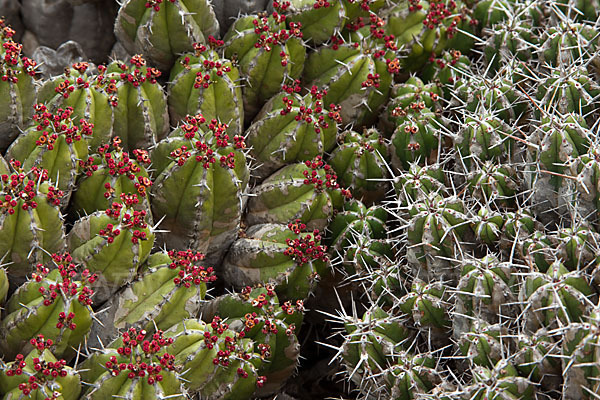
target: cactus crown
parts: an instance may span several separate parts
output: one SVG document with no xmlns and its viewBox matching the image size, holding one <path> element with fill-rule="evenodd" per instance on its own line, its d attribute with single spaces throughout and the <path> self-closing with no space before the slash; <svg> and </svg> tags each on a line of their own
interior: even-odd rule
<svg viewBox="0 0 600 400">
<path fill-rule="evenodd" d="M 56 206 L 60 205 L 60 199 L 64 196 L 64 192 L 52 186 L 48 186 L 47 193 L 40 192 L 40 185 L 49 180 L 48 171 L 34 166 L 28 174 L 22 170 L 20 161 L 15 160 L 11 160 L 11 165 L 16 172 L 10 175 L 6 174 L 1 175 L 0 185 L 1 189 L 0 194 L 0 210 L 11 215 L 15 213 L 15 208 L 19 206 L 25 211 L 29 209 L 34 209 L 38 206 L 35 198 L 40 195 L 45 196 L 49 203 Z"/>
<path fill-rule="evenodd" d="M 131 239 L 132 243 L 136 244 L 141 240 L 147 240 L 146 232 L 139 230 L 147 228 L 147 212 L 144 210 L 136 211 L 129 208 L 139 203 L 138 195 L 132 194 L 121 194 L 121 202 L 113 202 L 110 208 L 105 211 L 105 214 L 118 222 L 118 224 L 108 223 L 105 228 L 99 231 L 100 236 L 105 237 L 108 243 L 113 243 L 114 239 L 121 233 L 121 229 L 128 229 L 133 230 Z"/>
<path fill-rule="evenodd" d="M 42 358 L 44 352 L 55 344 L 51 339 L 46 339 L 40 334 L 30 340 L 30 344 L 32 345 L 39 355 L 30 359 L 22 354 L 17 354 L 15 358 L 15 362 L 9 365 L 4 372 L 7 377 L 27 375 L 27 381 L 19 384 L 18 388 L 21 392 L 23 396 L 29 397 L 37 391 L 42 395 L 46 396 L 51 392 L 53 397 L 44 397 L 48 400 L 58 398 L 61 394 L 55 390 L 57 385 L 54 381 L 58 378 L 65 378 L 68 374 L 66 367 L 66 361 L 62 359 L 52 362 Z M 34 371 L 29 371 L 32 367 Z M 33 398 L 38 398 L 34 394 Z M 30 362 L 30 368 L 27 368 Z"/>
<path fill-rule="evenodd" d="M 181 146 L 170 153 L 180 167 L 195 153 L 195 160 L 202 163 L 205 169 L 210 168 L 211 164 L 215 163 L 218 149 L 233 146 L 238 150 L 245 149 L 246 145 L 243 137 L 238 135 L 233 136 L 233 145 L 230 141 L 230 138 L 227 132 L 228 125 L 220 122 L 214 119 L 207 123 L 205 118 L 200 114 L 193 116 L 186 116 L 184 124 L 180 126 L 185 138 L 193 142 L 193 147 L 189 148 L 185 145 Z M 231 169 L 235 168 L 235 154 L 232 150 L 229 154 L 220 156 L 219 160 L 222 167 L 226 167 Z M 200 128 L 205 124 L 208 129 L 205 134 Z"/>
<path fill-rule="evenodd" d="M 148 189 L 153 183 L 148 177 L 136 175 L 142 171 L 141 165 L 149 166 L 151 162 L 148 151 L 140 149 L 134 149 L 132 153 L 135 158 L 131 158 L 128 152 L 124 151 L 120 145 L 122 140 L 117 136 L 113 138 L 111 143 L 98 147 L 97 151 L 100 156 L 100 159 L 108 174 L 113 177 L 125 176 L 130 180 L 135 182 L 135 187 L 139 196 L 145 197 Z M 92 155 L 86 161 L 80 159 L 79 164 L 86 176 L 90 177 L 99 167 Z M 107 181 L 104 186 L 106 190 L 104 194 L 104 198 L 109 198 L 115 191 Z"/>
<path fill-rule="evenodd" d="M 37 65 L 35 61 L 22 55 L 23 45 L 16 43 L 10 39 L 14 34 L 14 31 L 8 27 L 4 27 L 0 24 L 1 29 L 0 43 L 2 43 L 2 49 L 0 53 L 4 53 L 2 58 L 0 58 L 0 79 L 3 81 L 9 81 L 15 85 L 18 81 L 18 74 L 22 71 L 31 76 L 35 76 Z"/>
<path fill-rule="evenodd" d="M 285 23 L 286 17 L 283 13 L 290 5 L 289 1 L 283 2 L 273 1 L 273 7 L 275 10 L 269 17 L 265 14 L 259 14 L 252 22 L 254 26 L 254 33 L 259 36 L 254 44 L 255 49 L 262 48 L 267 52 L 272 50 L 274 46 L 283 44 L 292 37 L 300 38 L 301 39 L 303 35 L 300 29 L 302 24 L 298 22 L 289 22 L 289 29 L 280 29 L 280 25 Z M 282 49 L 279 54 L 281 58 L 281 65 L 285 67 L 288 63 L 289 55 Z"/>
<path fill-rule="evenodd" d="M 330 165 L 325 163 L 321 156 L 317 156 L 312 160 L 305 161 L 305 164 L 308 169 L 303 171 L 304 181 L 304 185 L 313 185 L 316 191 L 321 192 L 325 190 L 339 191 L 345 198 L 350 199 L 352 196 L 349 190 L 340 187 L 339 183 L 337 181 L 337 176 Z M 325 177 L 321 176 L 318 172 L 325 172 Z"/>
<path fill-rule="evenodd" d="M 129 362 L 119 362 L 116 356 L 111 356 L 109 361 L 105 362 L 105 367 L 109 370 L 112 376 L 117 376 L 122 372 L 127 373 L 127 377 L 132 380 L 146 378 L 149 385 L 153 385 L 163 380 L 163 371 L 176 371 L 175 357 L 166 352 L 168 346 L 173 343 L 173 338 L 163 338 L 163 332 L 159 330 L 146 339 L 147 332 L 144 330 L 137 330 L 131 327 L 129 330 L 122 333 L 122 345 L 116 349 L 119 355 L 129 358 Z"/>
<path fill-rule="evenodd" d="M 78 274 L 78 267 L 73 261 L 72 257 L 69 253 L 59 254 L 52 254 L 52 260 L 58 269 L 58 274 L 50 276 L 51 270 L 39 262 L 36 266 L 36 272 L 32 273 L 32 278 L 39 283 L 43 283 L 46 277 L 51 279 L 38 289 L 44 298 L 43 305 L 50 306 L 58 298 L 66 299 L 75 298 L 84 306 L 91 306 L 92 302 L 92 297 L 94 292 L 89 286 L 93 284 L 97 278 L 97 274 L 91 274 L 89 270 L 85 269 L 79 273 L 81 279 L 78 281 L 74 280 Z M 56 328 L 61 329 L 65 326 L 72 330 L 76 329 L 75 325 L 72 321 L 74 317 L 73 312 L 66 316 L 64 312 L 59 313 L 59 321 Z"/>
</svg>

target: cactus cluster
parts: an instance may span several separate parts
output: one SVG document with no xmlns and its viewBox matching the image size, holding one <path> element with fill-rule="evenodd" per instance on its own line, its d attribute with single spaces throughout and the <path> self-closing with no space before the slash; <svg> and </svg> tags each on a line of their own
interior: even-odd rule
<svg viewBox="0 0 600 400">
<path fill-rule="evenodd" d="M 224 4 L 201 0 L 126 0 L 116 6 L 113 32 L 119 44 L 105 65 L 84 58 L 65 62 L 60 72 L 42 66 L 50 61 L 31 51 L 31 32 L 21 36 L 0 18 L 0 248 L 0 399 L 276 399 L 355 398 L 360 400 L 465 399 L 545 399 L 592 400 L 600 397 L 600 343 L 600 142 L 598 131 L 600 84 L 600 4 L 595 0 L 298 0 L 234 5 L 227 11 L 257 9 L 223 24 Z M 90 2 L 69 0 L 69 10 Z"/>
</svg>

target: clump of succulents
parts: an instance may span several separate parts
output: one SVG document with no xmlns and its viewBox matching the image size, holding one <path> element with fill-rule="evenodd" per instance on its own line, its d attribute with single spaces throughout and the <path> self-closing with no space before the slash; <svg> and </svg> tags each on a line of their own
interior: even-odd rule
<svg viewBox="0 0 600 400">
<path fill-rule="evenodd" d="M 12 40 L 16 32 L 8 26 L 3 18 L 0 18 L 0 95 L 3 100 L 0 109 L 0 151 L 4 152 L 19 133 L 19 129 L 24 129 L 29 123 L 33 110 L 36 94 L 36 88 L 34 84 L 34 78 L 36 74 L 37 63 L 23 54 L 23 45 Z"/>
<path fill-rule="evenodd" d="M 600 390 L 598 299 L 600 276 L 600 153 L 598 144 L 599 0 L 312 0 L 268 1 L 128 0 L 114 9 L 117 43 L 107 65 L 88 63 L 83 55 L 66 55 L 67 43 L 48 58 L 29 28 L 22 45 L 4 19 L 0 21 L 0 280 L 0 397 L 6 399 L 232 399 L 354 397 L 360 400 L 471 400 L 596 399 Z M 36 18 L 55 18 L 62 6 L 73 24 L 84 25 L 87 0 L 62 0 L 37 10 Z M 22 1 L 20 15 L 27 26 L 32 2 Z M 243 9 L 230 27 L 216 21 Z M 52 78 L 36 73 L 40 69 L 57 73 Z"/>
<path fill-rule="evenodd" d="M 96 279 L 96 275 L 90 273 L 88 269 L 79 270 L 70 253 L 52 255 L 51 269 L 43 264 L 37 264 L 35 272 L 31 274 L 31 279 L 18 288 L 9 299 L 6 305 L 6 317 L 1 321 L 2 331 L 0 338 L 0 347 L 5 355 L 13 356 L 17 353 L 29 350 L 29 339 L 36 334 L 54 338 L 54 345 L 49 345 L 54 355 L 69 359 L 74 355 L 74 351 L 83 343 L 89 333 L 93 318 L 92 303 L 93 290 L 92 286 Z"/>
</svg>

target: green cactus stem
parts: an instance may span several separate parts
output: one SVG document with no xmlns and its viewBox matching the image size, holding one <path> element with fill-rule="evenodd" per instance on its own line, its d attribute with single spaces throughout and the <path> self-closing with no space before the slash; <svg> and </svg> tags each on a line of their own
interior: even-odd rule
<svg viewBox="0 0 600 400">
<path fill-rule="evenodd" d="M 323 97 L 328 93 L 313 86 L 304 96 L 300 94 L 301 90 L 300 81 L 296 80 L 292 85 L 282 85 L 282 92 L 270 99 L 261 110 L 246 132 L 246 139 L 250 148 L 250 154 L 259 164 L 254 172 L 260 180 L 266 177 L 285 165 L 295 162 L 310 160 L 317 156 L 322 156 L 334 148 L 339 125 L 342 121 L 339 112 L 339 107 L 332 104 L 326 105 L 323 101 Z"/>
<path fill-rule="evenodd" d="M 49 254 L 64 251 L 65 245 L 65 232 L 59 207 L 64 193 L 53 186 L 49 184 L 48 171 L 35 167 L 30 170 L 23 169 L 20 162 L 13 160 L 11 164 L 11 172 L 0 175 L 0 254 L 4 256 L 3 263 L 11 262 L 7 267 L 7 272 L 14 284 L 20 284 L 28 274 L 32 272 L 32 266 L 39 263 L 45 263 L 50 261 Z"/>
<path fill-rule="evenodd" d="M 210 2 L 206 0 L 128 0 L 122 4 L 116 19 L 114 31 L 119 41 L 130 54 L 141 53 L 160 69 L 165 71 L 170 69 L 179 54 L 193 50 L 193 43 L 206 42 L 209 36 L 219 34 L 219 24 Z"/>
<path fill-rule="evenodd" d="M 186 399 L 186 392 L 179 374 L 181 366 L 169 352 L 174 340 L 164 336 L 162 331 L 158 331 L 150 335 L 146 331 L 130 328 L 107 347 L 100 349 L 93 353 L 81 365 L 81 378 L 89 386 L 84 395 L 84 399 L 95 400 L 107 400 L 118 396 L 125 399 L 134 400 L 149 399 Z"/>
<path fill-rule="evenodd" d="M 70 254 L 52 254 L 53 270 L 42 264 L 38 264 L 30 280 L 16 290 L 7 303 L 6 308 L 6 316 L 1 323 L 0 346 L 4 354 L 11 357 L 20 352 L 29 351 L 29 339 L 37 333 L 56 340 L 51 348 L 54 355 L 68 359 L 75 355 L 76 351 L 88 336 L 92 322 L 92 297 L 94 292 L 91 288 L 97 277 L 87 269 L 79 271 Z"/>
<path fill-rule="evenodd" d="M 11 39 L 16 32 L 9 27 L 4 25 L 4 19 L 0 27 L 0 97 L 0 150 L 3 154 L 19 133 L 19 129 L 23 130 L 28 124 L 33 111 L 33 106 L 36 96 L 36 88 L 34 84 L 34 78 L 36 74 L 36 62 L 22 55 L 24 45 L 16 43 Z"/>
<path fill-rule="evenodd" d="M 245 152 L 246 145 L 243 137 L 236 135 L 232 137 L 228 134 L 228 126 L 215 120 L 206 121 L 202 115 L 186 117 L 186 122 L 173 131 L 170 136 L 159 143 L 151 154 L 154 171 L 154 182 L 152 186 L 152 209 L 154 217 L 158 220 L 162 219 L 161 229 L 170 232 L 159 235 L 159 242 L 165 243 L 167 247 L 179 250 L 191 249 L 205 253 L 210 266 L 218 264 L 229 246 L 236 238 L 240 225 L 245 200 L 244 196 L 250 175 Z"/>
<path fill-rule="evenodd" d="M 172 124 L 183 122 L 187 115 L 203 114 L 207 120 L 216 119 L 221 122 L 227 123 L 231 132 L 237 135 L 241 134 L 244 128 L 244 113 L 240 74 L 235 62 L 222 57 L 222 41 L 212 39 L 209 46 L 199 43 L 194 44 L 194 52 L 182 55 L 171 69 L 168 90 L 168 105 Z"/>
<path fill-rule="evenodd" d="M 33 349 L 26 355 L 16 354 L 15 360 L 6 364 L 0 363 L 2 370 L 0 374 L 0 392 L 5 400 L 14 399 L 52 399 L 77 400 L 82 390 L 80 376 L 74 369 L 70 367 L 64 359 L 57 359 L 50 350 L 55 344 L 53 340 L 46 339 L 43 335 L 39 334 L 30 340 L 30 345 Z"/>
<path fill-rule="evenodd" d="M 278 296 L 284 299 L 305 299 L 315 288 L 316 283 L 320 277 L 329 271 L 329 259 L 327 253 L 327 246 L 321 245 L 321 235 L 318 229 L 308 230 L 306 224 L 297 220 L 285 226 L 273 224 L 254 225 L 245 232 L 243 237 L 233 243 L 223 264 L 223 273 L 225 281 L 238 289 L 246 286 L 267 282 L 275 285 Z"/>
</svg>

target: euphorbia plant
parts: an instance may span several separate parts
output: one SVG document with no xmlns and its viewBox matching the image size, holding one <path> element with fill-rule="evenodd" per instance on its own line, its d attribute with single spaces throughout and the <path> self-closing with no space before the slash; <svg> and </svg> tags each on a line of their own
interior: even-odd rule
<svg viewBox="0 0 600 400">
<path fill-rule="evenodd" d="M 146 331 L 132 328 L 122 333 L 121 337 L 106 347 L 91 355 L 82 365 L 81 378 L 90 385 L 85 395 L 87 399 L 107 399 L 117 396 L 127 399 L 155 399 L 176 398 L 185 399 L 185 390 L 179 374 L 181 369 L 175 361 L 175 357 L 169 353 L 169 349 L 173 342 L 173 338 L 165 338 L 162 331 L 158 331 L 150 335 Z"/>
<path fill-rule="evenodd" d="M 20 129 L 25 127 L 33 111 L 32 107 L 35 100 L 36 92 L 34 81 L 37 65 L 35 61 L 22 55 L 23 51 L 23 45 L 12 41 L 15 31 L 5 24 L 4 19 L 0 18 L 0 146 L 0 151 L 4 152 L 18 135 Z"/>
<path fill-rule="evenodd" d="M 29 344 L 33 349 L 26 355 L 20 353 L 15 356 L 15 360 L 6 364 L 0 362 L 0 392 L 4 399 L 21 399 L 25 398 L 51 400 L 78 400 L 81 390 L 80 376 L 73 368 L 69 367 L 64 359 L 57 359 L 50 349 L 56 345 L 52 339 L 47 339 L 40 333 L 30 340 Z"/>
<path fill-rule="evenodd" d="M 246 145 L 242 136 L 229 134 L 228 125 L 215 119 L 208 121 L 200 114 L 186 117 L 185 122 L 172 132 L 169 137 L 159 143 L 151 154 L 155 177 L 152 189 L 152 210 L 156 219 L 163 218 L 161 228 L 170 232 L 161 236 L 162 241 L 170 248 L 182 250 L 189 248 L 205 253 L 210 265 L 219 262 L 228 246 L 235 240 L 240 223 L 245 200 L 244 196 L 250 174 L 245 153 Z"/>
<path fill-rule="evenodd" d="M 118 330 L 131 326 L 152 332 L 156 329 L 167 330 L 183 320 L 197 318 L 201 307 L 204 303 L 209 284 L 217 280 L 213 268 L 204 266 L 204 254 L 189 249 L 178 251 L 163 251 L 152 254 L 136 279 L 108 302 L 104 311 L 97 317 L 104 327 L 98 331 L 100 340 L 105 341 L 115 336 Z"/>
<path fill-rule="evenodd" d="M 74 350 L 84 341 L 88 334 L 92 323 L 92 296 L 94 292 L 91 287 L 97 278 L 87 269 L 80 270 L 69 253 L 52 255 L 52 265 L 37 264 L 36 269 L 29 281 L 17 289 L 6 304 L 6 316 L 1 322 L 0 346 L 5 355 L 13 355 L 21 351 L 27 351 L 29 340 L 33 334 L 42 334 L 55 341 L 51 349 L 55 355 L 68 358 L 75 354 Z"/>
<path fill-rule="evenodd" d="M 276 223 L 283 224 L 299 219 L 310 228 L 324 229 L 333 215 L 334 208 L 341 208 L 345 200 L 353 197 L 349 190 L 341 187 L 337 180 L 337 176 L 331 166 L 324 162 L 321 155 L 301 163 L 292 164 L 282 168 L 268 178 L 260 185 L 254 188 L 253 192 L 254 196 L 249 200 L 248 212 L 246 216 L 249 226 L 264 223 Z"/>
<path fill-rule="evenodd" d="M 140 208 L 150 209 L 147 193 L 152 185 L 147 169 L 151 162 L 149 154 L 146 150 L 134 149 L 131 154 L 122 148 L 120 137 L 114 137 L 109 144 L 99 146 L 96 153 L 91 155 L 86 160 L 78 160 L 83 173 L 78 183 L 78 189 L 75 193 L 70 206 L 71 213 L 83 215 L 108 208 L 112 202 L 118 200 L 122 194 L 136 193 L 141 201 Z"/>
<path fill-rule="evenodd" d="M 327 247 L 321 244 L 321 232 L 317 229 L 310 230 L 299 219 L 286 225 L 272 224 L 255 225 L 245 232 L 243 237 L 234 242 L 223 264 L 223 272 L 225 280 L 237 288 L 268 282 L 274 284 L 279 297 L 286 299 L 304 299 L 314 290 L 317 279 L 328 271 L 329 261 L 327 254 Z"/>
<path fill-rule="evenodd" d="M 80 171 L 79 160 L 86 159 L 88 154 L 88 144 L 87 139 L 92 136 L 93 125 L 82 118 L 77 126 L 73 120 L 73 107 L 60 108 L 52 113 L 45 104 L 41 103 L 35 105 L 35 112 L 32 118 L 33 122 L 32 126 L 28 129 L 10 146 L 7 152 L 7 158 L 19 160 L 26 169 L 34 167 L 40 167 L 48 170 L 48 178 L 66 195 L 61 199 L 62 206 L 66 206 L 72 192 L 75 188 L 76 178 Z"/>
<path fill-rule="evenodd" d="M 49 261 L 48 253 L 63 251 L 65 246 L 65 234 L 59 207 L 64 193 L 49 183 L 48 171 L 34 167 L 30 171 L 23 169 L 20 161 L 12 160 L 11 165 L 12 173 L 5 173 L 0 176 L 0 254 L 5 255 L 2 262 L 11 262 L 7 267 L 8 275 L 18 283 L 22 283 L 24 279 L 32 270 L 32 265 Z"/>
<path fill-rule="evenodd" d="M 330 151 L 334 148 L 339 124 L 341 124 L 340 107 L 333 104 L 326 105 L 322 99 L 328 92 L 312 86 L 306 95 L 301 94 L 302 90 L 299 79 L 292 84 L 283 84 L 282 92 L 270 99 L 260 112 L 253 123 L 246 132 L 247 139 L 251 154 L 259 164 L 255 173 L 259 178 L 263 178 L 285 165 L 297 161 L 306 161 Z"/>
<path fill-rule="evenodd" d="M 224 38 L 226 57 L 230 59 L 235 56 L 238 61 L 241 74 L 247 81 L 247 85 L 243 89 L 244 99 L 244 110 L 247 117 L 252 118 L 269 98 L 277 93 L 282 85 L 289 76 L 293 79 L 299 78 L 303 69 L 306 50 L 302 42 L 301 24 L 292 22 L 286 28 L 286 18 L 285 11 L 289 6 L 289 2 L 280 2 L 276 0 L 273 4 L 275 11 L 269 15 L 265 14 L 251 15 L 239 18 L 232 26 Z"/>
</svg>

